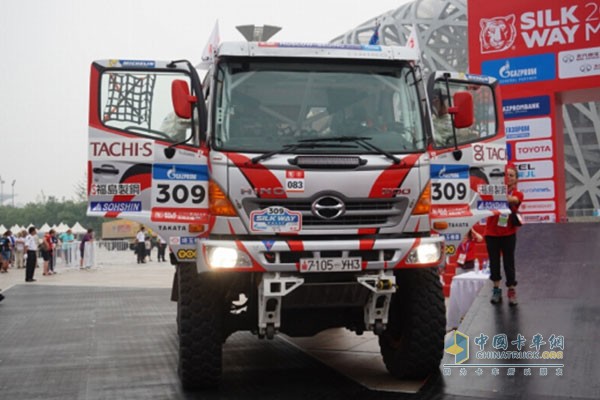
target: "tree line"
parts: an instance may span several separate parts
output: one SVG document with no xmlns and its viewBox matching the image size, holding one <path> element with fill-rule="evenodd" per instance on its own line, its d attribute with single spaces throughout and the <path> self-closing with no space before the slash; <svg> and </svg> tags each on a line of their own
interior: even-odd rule
<svg viewBox="0 0 600 400">
<path fill-rule="evenodd" d="M 110 220 L 105 218 L 89 217 L 86 215 L 87 207 L 87 201 L 83 200 L 66 200 L 60 201 L 52 196 L 50 196 L 42 202 L 29 203 L 22 207 L 0 206 L 0 223 L 8 229 L 15 224 L 26 227 L 31 224 L 35 225 L 38 229 L 45 223 L 51 226 L 63 223 L 72 226 L 77 222 L 86 228 L 93 228 L 100 236 L 102 223 Z"/>
</svg>

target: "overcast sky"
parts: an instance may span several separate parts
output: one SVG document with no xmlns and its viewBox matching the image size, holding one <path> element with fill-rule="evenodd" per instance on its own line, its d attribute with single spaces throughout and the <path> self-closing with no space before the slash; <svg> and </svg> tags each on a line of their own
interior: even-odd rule
<svg viewBox="0 0 600 400">
<path fill-rule="evenodd" d="M 5 197 L 10 196 L 14 187 L 16 205 L 41 200 L 42 196 L 56 196 L 59 200 L 75 198 L 77 184 L 84 181 L 87 157 L 87 119 L 90 63 L 96 59 L 116 58 L 168 60 L 186 58 L 196 65 L 214 25 L 218 19 L 222 41 L 244 40 L 235 29 L 236 24 L 274 25 L 284 27 L 272 40 L 326 42 L 376 16 L 399 7 L 409 0 L 298 0 L 225 0 L 213 1 L 191 0 L 108 0 L 100 1 L 78 0 L 0 0 L 0 176 L 4 183 L 1 188 Z M 11 205 L 10 199 L 3 204 Z"/>
</svg>

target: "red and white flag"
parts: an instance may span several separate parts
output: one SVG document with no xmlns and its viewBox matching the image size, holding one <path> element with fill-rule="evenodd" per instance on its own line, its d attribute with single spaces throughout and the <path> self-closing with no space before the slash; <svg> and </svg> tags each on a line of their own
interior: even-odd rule
<svg viewBox="0 0 600 400">
<path fill-rule="evenodd" d="M 421 52 L 417 35 L 417 29 L 415 25 L 413 25 L 410 35 L 408 36 L 407 41 L 405 47 L 411 48 L 415 49 L 418 53 L 419 59 L 421 59 Z"/>
<path fill-rule="evenodd" d="M 220 42 L 220 36 L 219 31 L 218 20 L 217 20 L 209 38 L 208 42 L 206 44 L 202 53 L 201 62 L 195 68 L 202 69 L 208 69 L 213 62 L 215 53 Z"/>
</svg>

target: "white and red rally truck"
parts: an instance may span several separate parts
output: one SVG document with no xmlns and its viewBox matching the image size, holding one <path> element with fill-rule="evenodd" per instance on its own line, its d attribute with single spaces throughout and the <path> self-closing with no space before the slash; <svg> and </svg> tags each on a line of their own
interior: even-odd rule
<svg viewBox="0 0 600 400">
<path fill-rule="evenodd" d="M 177 301 L 180 379 L 186 390 L 218 386 L 222 372 L 222 346 L 229 334 L 242 329 L 270 339 L 279 332 L 292 336 L 310 336 L 328 328 L 344 327 L 359 334 L 371 330 L 378 335 L 383 359 L 390 373 L 399 378 L 422 378 L 438 370 L 444 347 L 445 309 L 438 268 L 445 264 L 445 245 L 450 255 L 472 225 L 496 211 L 506 212 L 506 189 L 503 178 L 506 152 L 497 83 L 493 78 L 467 74 L 433 73 L 425 85 L 415 50 L 401 47 L 294 43 L 226 42 L 215 49 L 214 60 L 203 81 L 190 62 L 116 59 L 93 62 L 91 69 L 89 121 L 88 214 L 139 221 L 169 242 L 172 262 L 176 267 L 172 298 Z M 436 141 L 428 99 L 440 91 L 449 105 L 452 140 Z"/>
</svg>

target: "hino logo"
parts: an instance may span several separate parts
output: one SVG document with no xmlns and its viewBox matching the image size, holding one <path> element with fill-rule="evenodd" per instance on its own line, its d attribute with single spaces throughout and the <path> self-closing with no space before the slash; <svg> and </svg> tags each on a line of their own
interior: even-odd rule
<svg viewBox="0 0 600 400">
<path fill-rule="evenodd" d="M 265 195 L 285 195 L 286 193 L 284 188 L 280 187 L 277 187 L 273 188 L 241 188 L 239 192 L 243 195 L 251 195 L 253 194 L 258 196 Z"/>
<path fill-rule="evenodd" d="M 410 195 L 411 193 L 411 189 L 409 188 L 382 188 L 381 191 L 382 195 L 396 195 L 394 196 L 401 195 Z"/>
<path fill-rule="evenodd" d="M 311 207 L 312 213 L 320 218 L 329 220 L 334 219 L 342 215 L 345 211 L 345 206 L 344 202 L 340 199 L 334 196 L 324 196 L 319 198 L 314 201 Z"/>
</svg>

